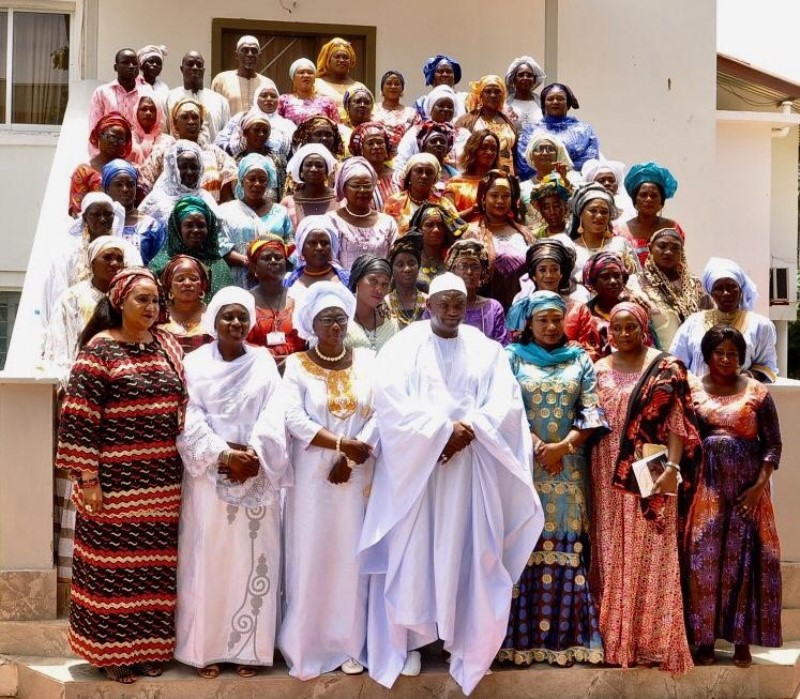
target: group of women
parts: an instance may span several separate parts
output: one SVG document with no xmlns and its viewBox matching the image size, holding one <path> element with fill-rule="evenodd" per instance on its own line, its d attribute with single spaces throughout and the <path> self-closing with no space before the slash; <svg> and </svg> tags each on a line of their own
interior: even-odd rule
<svg viewBox="0 0 800 699">
<path fill-rule="evenodd" d="M 553 83 L 534 93 L 546 76 L 530 56 L 513 60 L 505 77 L 485 76 L 457 94 L 462 69 L 454 58 L 438 54 L 424 65 L 428 94 L 407 108 L 401 102 L 405 78 L 392 70 L 381 78 L 382 103 L 348 75 L 356 56 L 348 41 L 333 39 L 316 62 L 299 58 L 290 69 L 295 92 L 279 96 L 273 84 L 262 89 L 217 146 L 201 142 L 202 104 L 182 100 L 170 114 L 181 136 L 163 150 L 163 164 L 136 167 L 130 125 L 117 113 L 100 118 L 92 138 L 100 153 L 79 171 L 95 170 L 104 192 L 74 190 L 70 208 L 79 215 L 53 261 L 45 305 L 49 328 L 44 356 L 59 373 L 62 398 L 57 459 L 59 577 L 71 582 L 70 641 L 75 652 L 121 683 L 159 674 L 173 657 L 214 679 L 228 663 L 244 678 L 271 664 L 277 646 L 295 678 L 308 679 L 338 668 L 355 675 L 367 666 L 369 580 L 359 569 L 359 542 L 380 438 L 374 412 L 375 354 L 409 325 L 428 318 L 428 285 L 444 271 L 459 276 L 466 290 L 463 321 L 505 346 L 524 401 L 533 447 L 532 479 L 545 510 L 545 529 L 516 585 L 498 662 L 656 666 L 676 674 L 715 661 L 715 640 L 733 642 L 735 665 L 750 666 L 750 645 L 781 645 L 779 548 L 769 489 L 781 452 L 777 413 L 765 385 L 776 377 L 775 329 L 754 310 L 756 287 L 736 262 L 712 257 L 699 280 L 688 270 L 683 229 L 661 211 L 678 186 L 668 169 L 649 161 L 628 168 L 601 156 L 595 130 L 567 113 L 579 103 L 567 85 Z"/>
</svg>

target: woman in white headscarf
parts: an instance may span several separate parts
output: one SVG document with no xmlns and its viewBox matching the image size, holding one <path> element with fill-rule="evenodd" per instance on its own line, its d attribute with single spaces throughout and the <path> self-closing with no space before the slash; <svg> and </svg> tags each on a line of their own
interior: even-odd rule
<svg viewBox="0 0 800 699">
<path fill-rule="evenodd" d="M 740 362 L 740 371 L 764 383 L 776 382 L 778 372 L 776 346 L 777 338 L 775 326 L 769 318 L 753 311 L 758 295 L 756 285 L 737 263 L 729 259 L 712 257 L 708 262 L 702 276 L 702 283 L 706 293 L 710 295 L 716 305 L 716 309 L 699 311 L 690 315 L 676 332 L 669 352 L 682 361 L 691 372 L 698 376 L 702 376 L 709 371 L 703 355 L 701 344 L 703 337 L 708 330 L 719 324 L 732 326 L 741 333 L 746 342 L 745 360 Z"/>
<path fill-rule="evenodd" d="M 546 74 L 539 64 L 531 56 L 521 56 L 512 61 L 505 74 L 505 83 L 507 91 L 506 108 L 507 114 L 511 120 L 518 123 L 521 128 L 531 126 L 539 121 L 542 117 L 542 112 L 539 101 L 539 96 L 533 92 L 542 85 L 546 78 Z"/>
<path fill-rule="evenodd" d="M 239 287 L 225 287 L 215 295 L 203 316 L 202 325 L 216 340 L 199 348 L 183 359 L 189 396 L 185 426 L 176 443 L 184 465 L 178 563 L 175 658 L 197 669 L 202 677 L 212 679 L 219 675 L 221 663 L 234 663 L 238 676 L 252 677 L 260 666 L 272 666 L 279 607 L 281 559 L 280 489 L 292 481 L 288 464 L 281 383 L 274 360 L 266 349 L 246 344 L 245 339 L 256 315 L 253 296 Z"/>
<path fill-rule="evenodd" d="M 337 123 L 340 121 L 339 110 L 334 100 L 327 96 L 318 93 L 316 85 L 317 69 L 314 63 L 306 58 L 299 58 L 290 65 L 289 76 L 292 82 L 293 89 L 292 93 L 285 93 L 279 96 L 278 113 L 283 117 L 298 125 L 309 118 L 319 114 L 326 116 Z"/>
<path fill-rule="evenodd" d="M 328 149 L 324 145 L 317 143 L 307 143 L 298 149 L 287 164 L 287 173 L 295 187 L 293 193 L 286 196 L 280 203 L 286 207 L 294 229 L 298 227 L 303 218 L 309 215 L 321 215 L 336 209 L 338 203 L 334 190 L 329 184 L 336 167 L 336 160 Z"/>
<path fill-rule="evenodd" d="M 290 458 L 295 476 L 295 487 L 287 491 L 285 518 L 286 564 L 286 614 L 277 642 L 293 676 L 304 680 L 340 668 L 349 675 L 362 673 L 366 662 L 367 577 L 360 574 L 357 550 L 369 491 L 378 436 L 373 413 L 374 353 L 368 348 L 345 348 L 346 331 L 355 314 L 356 300 L 343 284 L 320 282 L 311 287 L 295 310 L 293 323 L 302 338 L 307 339 L 314 349 L 289 355 L 285 363 L 286 423 L 291 437 Z"/>
<path fill-rule="evenodd" d="M 638 215 L 630 197 L 622 186 L 625 174 L 625 164 L 619 161 L 606 160 L 602 157 L 598 159 L 589 159 L 582 167 L 581 174 L 585 183 L 597 182 L 603 185 L 614 198 L 615 205 L 619 215 L 614 222 L 622 223 Z"/>
</svg>

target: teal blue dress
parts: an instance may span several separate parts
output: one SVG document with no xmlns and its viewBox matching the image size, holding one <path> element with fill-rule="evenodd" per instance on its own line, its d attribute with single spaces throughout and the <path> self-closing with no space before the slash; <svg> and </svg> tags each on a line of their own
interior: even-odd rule
<svg viewBox="0 0 800 699">
<path fill-rule="evenodd" d="M 514 591 L 507 635 L 497 658 L 520 665 L 542 662 L 563 666 L 578 662 L 601 663 L 603 659 L 602 641 L 599 632 L 598 609 L 589 586 L 589 450 L 584 445 L 573 455 L 564 455 L 561 473 L 553 477 L 534 460 L 534 483 L 545 512 L 544 530 Z M 537 366 L 509 352 L 512 369 L 520 385 L 530 429 L 538 438 L 548 443 L 560 442 L 572 429 L 607 428 L 604 414 L 599 405 L 594 368 L 587 354 L 582 352 L 572 360 L 550 366 Z"/>
</svg>

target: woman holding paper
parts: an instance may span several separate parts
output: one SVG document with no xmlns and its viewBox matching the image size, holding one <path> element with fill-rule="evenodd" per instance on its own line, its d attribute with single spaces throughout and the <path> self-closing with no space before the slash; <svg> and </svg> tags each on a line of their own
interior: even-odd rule
<svg viewBox="0 0 800 699">
<path fill-rule="evenodd" d="M 642 306 L 624 301 L 611 309 L 609 325 L 610 338 L 617 351 L 595 364 L 599 396 L 611 430 L 595 447 L 591 461 L 593 494 L 592 532 L 593 548 L 591 579 L 600 605 L 600 629 L 607 663 L 624 666 L 653 666 L 677 674 L 693 668 L 685 630 L 678 549 L 679 504 L 684 498 L 668 497 L 678 493 L 678 476 L 682 474 L 681 494 L 688 492 L 700 453 L 700 442 L 685 368 L 679 361 L 646 345 L 648 317 Z M 666 469 L 656 481 L 656 494 L 642 499 L 633 470 L 633 463 L 655 450 L 659 444 L 667 453 Z"/>
</svg>

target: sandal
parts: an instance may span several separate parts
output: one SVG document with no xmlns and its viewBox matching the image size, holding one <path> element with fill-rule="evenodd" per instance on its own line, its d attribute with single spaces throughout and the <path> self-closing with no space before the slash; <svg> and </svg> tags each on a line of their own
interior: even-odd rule
<svg viewBox="0 0 800 699">
<path fill-rule="evenodd" d="M 132 666 L 108 666 L 103 669 L 109 679 L 122 684 L 134 684 L 138 679 L 134 671 Z"/>
<path fill-rule="evenodd" d="M 703 644 L 698 646 L 695 655 L 695 663 L 701 666 L 710 666 L 716 663 L 716 659 L 714 645 L 712 644 Z"/>
<path fill-rule="evenodd" d="M 735 667 L 743 669 L 749 668 L 752 664 L 752 658 L 748 644 L 743 644 L 741 645 L 735 645 L 733 663 Z"/>
<path fill-rule="evenodd" d="M 236 674 L 241 678 L 248 679 L 254 677 L 258 674 L 258 668 L 256 667 L 244 665 L 237 665 L 235 669 Z"/>
<path fill-rule="evenodd" d="M 165 663 L 157 662 L 147 662 L 141 664 L 139 667 L 139 671 L 141 675 L 152 678 L 160 677 L 164 673 Z"/>
<path fill-rule="evenodd" d="M 211 680 L 219 677 L 221 670 L 219 666 L 220 665 L 212 664 L 202 668 L 198 668 L 198 673 L 202 678 Z"/>
</svg>

